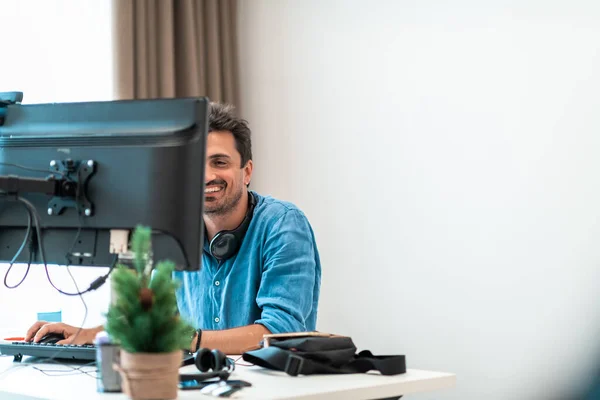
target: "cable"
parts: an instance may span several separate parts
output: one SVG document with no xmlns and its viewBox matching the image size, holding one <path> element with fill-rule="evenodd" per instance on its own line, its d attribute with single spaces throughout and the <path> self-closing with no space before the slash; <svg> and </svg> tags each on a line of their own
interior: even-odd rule
<svg viewBox="0 0 600 400">
<path fill-rule="evenodd" d="M 27 230 L 25 236 L 21 245 L 14 256 L 10 262 L 9 267 L 4 277 L 4 284 L 6 288 L 10 289 L 14 289 L 19 287 L 24 281 L 28 275 L 31 265 L 33 258 L 34 251 L 32 239 L 31 235 L 32 233 L 32 214 L 27 206 L 25 206 L 27 211 L 28 219 L 28 223 Z M 28 242 L 30 243 L 29 254 L 29 260 L 27 264 L 27 269 L 23 277 L 20 282 L 13 286 L 10 286 L 7 281 L 8 276 L 13 266 L 17 259 L 20 255 Z"/>
<path fill-rule="evenodd" d="M 24 281 L 27 278 L 34 256 L 33 257 L 34 252 L 30 251 L 29 255 L 29 259 L 27 263 L 27 268 L 25 272 L 25 273 L 21 279 L 16 285 L 12 286 L 7 283 L 7 278 L 13 266 L 14 262 L 15 261 L 11 261 L 8 268 L 4 278 L 4 286 L 9 289 L 15 289 L 19 287 Z"/>
<path fill-rule="evenodd" d="M 80 193 L 78 185 L 78 189 L 76 193 L 76 209 L 78 213 L 78 219 L 79 223 L 77 232 L 69 250 L 65 255 L 66 262 L 65 266 L 69 275 L 74 283 L 77 293 L 78 293 L 84 307 L 84 317 L 82 322 L 79 326 L 79 328 L 73 337 L 71 341 L 73 343 L 80 333 L 83 328 L 87 319 L 88 311 L 87 305 L 83 297 L 83 293 L 80 290 L 75 279 L 72 274 L 69 267 L 70 262 L 69 255 L 71 254 L 76 242 L 79 238 L 83 226 L 83 222 L 81 218 L 81 215 L 78 203 Z M 54 285 L 51 283 L 47 268 L 46 269 L 46 274 L 53 287 Z M 105 275 L 107 276 L 109 275 L 111 270 L 109 268 L 109 273 Z M 105 282 L 103 281 L 98 287 L 102 285 Z M 90 290 L 88 287 L 88 291 Z"/>
<path fill-rule="evenodd" d="M 90 371 L 85 371 L 79 367 L 72 367 L 64 364 L 60 364 L 71 369 L 65 370 L 48 369 L 44 369 L 34 366 L 31 367 L 47 376 L 54 377 L 70 376 L 74 375 L 83 374 L 95 379 L 101 379 L 96 375 L 92 375 L 92 373 L 98 373 L 98 369 Z"/>
<path fill-rule="evenodd" d="M 88 367 L 94 367 L 97 361 L 94 361 L 75 367 L 58 361 L 50 358 L 46 359 L 44 358 L 40 360 L 40 361 L 53 363 L 65 367 L 69 369 L 57 369 L 41 368 L 34 365 L 31 365 L 32 368 L 48 376 L 68 376 L 80 374 L 84 374 L 96 379 L 99 377 L 91 374 L 93 373 L 99 373 L 97 366 L 95 369 L 88 371 L 83 370 L 83 368 Z"/>
<path fill-rule="evenodd" d="M 115 255 L 108 272 L 104 275 L 94 280 L 86 290 L 81 291 L 76 287 L 77 292 L 74 293 L 66 292 L 58 288 L 53 282 L 50 277 L 47 265 L 45 265 L 45 270 L 47 278 L 52 287 L 60 293 L 67 296 L 80 296 L 87 293 L 97 289 L 103 285 L 106 281 L 114 269 L 118 261 L 118 255 Z M 66 265 L 67 270 L 70 274 L 69 265 Z"/>
<path fill-rule="evenodd" d="M 13 163 L 0 162 L 0 165 L 3 166 L 12 167 L 28 171 L 46 173 L 57 174 L 64 178 L 65 178 L 65 173 L 61 171 L 59 171 L 45 170 L 36 168 L 28 167 L 21 165 Z"/>
</svg>

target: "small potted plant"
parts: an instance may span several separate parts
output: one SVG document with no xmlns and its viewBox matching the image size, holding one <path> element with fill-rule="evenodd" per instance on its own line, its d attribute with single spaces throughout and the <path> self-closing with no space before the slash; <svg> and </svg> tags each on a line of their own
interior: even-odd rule
<svg viewBox="0 0 600 400">
<path fill-rule="evenodd" d="M 132 245 L 134 270 L 119 264 L 113 273 L 111 280 L 114 298 L 107 313 L 106 330 L 112 341 L 120 346 L 120 360 L 114 367 L 121 374 L 123 391 L 133 400 L 171 399 L 177 398 L 179 370 L 182 360 L 182 349 L 189 348 L 189 339 L 194 329 L 178 316 L 175 290 L 177 286 L 171 277 L 175 265 L 169 261 L 161 261 L 153 268 L 151 245 L 151 228 L 138 226 L 134 232 L 132 238 Z"/>
</svg>

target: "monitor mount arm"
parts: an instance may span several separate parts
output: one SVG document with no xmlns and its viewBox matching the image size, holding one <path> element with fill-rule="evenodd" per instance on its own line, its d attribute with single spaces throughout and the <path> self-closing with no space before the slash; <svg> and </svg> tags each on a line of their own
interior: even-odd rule
<svg viewBox="0 0 600 400">
<path fill-rule="evenodd" d="M 52 196 L 48 203 L 47 213 L 51 216 L 56 215 L 61 215 L 66 208 L 75 208 L 84 216 L 89 217 L 94 214 L 94 206 L 87 196 L 87 183 L 97 170 L 97 164 L 93 160 L 79 161 L 68 159 L 66 160 L 51 160 L 50 165 L 50 171 L 54 174 L 46 178 L 36 178 L 22 177 L 15 175 L 0 175 L 0 190 L 11 195 L 17 195 L 21 193 L 39 193 Z M 60 178 L 53 176 L 61 174 Z"/>
</svg>

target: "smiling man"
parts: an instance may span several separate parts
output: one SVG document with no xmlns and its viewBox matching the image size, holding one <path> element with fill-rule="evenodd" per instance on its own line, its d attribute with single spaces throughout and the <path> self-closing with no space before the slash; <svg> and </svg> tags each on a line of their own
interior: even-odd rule
<svg viewBox="0 0 600 400">
<path fill-rule="evenodd" d="M 178 294 L 179 312 L 200 330 L 191 345 L 194 349 L 200 336 L 200 347 L 218 348 L 230 354 L 242 352 L 257 345 L 265 333 L 274 333 L 315 330 L 321 275 L 321 266 L 312 228 L 304 214 L 294 205 L 248 190 L 253 170 L 251 135 L 247 122 L 237 117 L 232 106 L 212 103 L 210 110 L 205 177 L 205 195 L 204 218 L 206 233 L 201 270 L 197 272 L 175 272 L 176 276 L 183 283 Z"/>
<path fill-rule="evenodd" d="M 321 265 L 313 231 L 305 215 L 293 204 L 248 190 L 253 170 L 251 143 L 251 132 L 246 121 L 236 116 L 232 106 L 211 103 L 206 153 L 204 222 L 206 230 L 202 256 L 202 267 L 200 271 L 176 271 L 174 276 L 182 283 L 177 295 L 180 314 L 198 329 L 189 346 L 193 352 L 200 347 L 217 348 L 228 354 L 240 354 L 258 345 L 264 334 L 315 330 L 321 278 Z M 37 341 L 49 332 L 62 333 L 67 339 L 61 343 L 90 343 L 101 328 L 82 329 L 75 339 L 76 328 L 62 323 L 48 324 L 40 320 L 29 329 L 25 338 Z"/>
</svg>

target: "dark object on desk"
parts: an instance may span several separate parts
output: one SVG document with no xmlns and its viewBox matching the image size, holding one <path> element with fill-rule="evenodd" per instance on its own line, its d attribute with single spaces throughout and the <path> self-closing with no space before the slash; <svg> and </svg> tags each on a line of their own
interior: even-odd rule
<svg viewBox="0 0 600 400">
<path fill-rule="evenodd" d="M 315 374 L 332 374 L 365 373 L 372 370 L 378 371 L 383 375 L 393 375 L 406 373 L 405 355 L 374 356 L 370 351 L 366 350 L 356 354 L 356 347 L 350 337 L 338 336 L 330 337 L 313 337 L 287 338 L 276 340 L 271 339 L 268 347 L 243 353 L 243 360 L 267 368 L 283 371 L 292 376 Z"/>
<path fill-rule="evenodd" d="M 194 358 L 194 363 L 200 372 L 201 373 L 189 374 L 180 374 L 180 381 L 197 381 L 199 382 L 217 378 L 222 381 L 226 381 L 235 369 L 235 362 L 219 350 L 215 349 L 211 350 L 206 348 L 201 348 L 196 354 Z M 184 355 L 184 365 L 186 365 L 185 358 L 185 352 Z"/>
<path fill-rule="evenodd" d="M 179 388 L 182 390 L 197 390 L 202 389 L 206 387 L 215 383 L 215 381 L 208 381 L 188 380 L 184 380 L 179 382 Z M 245 381 L 241 380 L 227 380 L 222 382 L 233 387 L 239 388 L 250 387 L 252 386 L 250 382 Z"/>
<path fill-rule="evenodd" d="M 64 335 L 63 335 L 59 333 L 48 333 L 40 339 L 37 343 L 40 344 L 55 344 L 60 341 L 65 339 Z"/>
<path fill-rule="evenodd" d="M 195 354 L 187 350 L 183 350 L 183 353 L 182 366 L 190 365 L 194 364 L 195 360 Z"/>
<path fill-rule="evenodd" d="M 200 394 L 205 394 L 216 397 L 229 397 L 238 391 L 239 391 L 245 387 L 252 386 L 248 382 L 242 381 L 236 381 L 241 383 L 237 384 L 232 381 L 219 381 L 217 382 L 212 382 L 200 389 Z"/>
<path fill-rule="evenodd" d="M 116 254 L 127 253 L 128 233 L 138 225 L 150 226 L 153 230 L 152 247 L 154 260 L 173 260 L 177 269 L 199 270 L 203 238 L 204 174 L 209 102 L 207 98 L 134 100 L 76 103 L 20 104 L 22 93 L 0 93 L 0 221 L 0 263 L 9 262 L 63 264 L 106 267 L 112 265 Z"/>
</svg>

